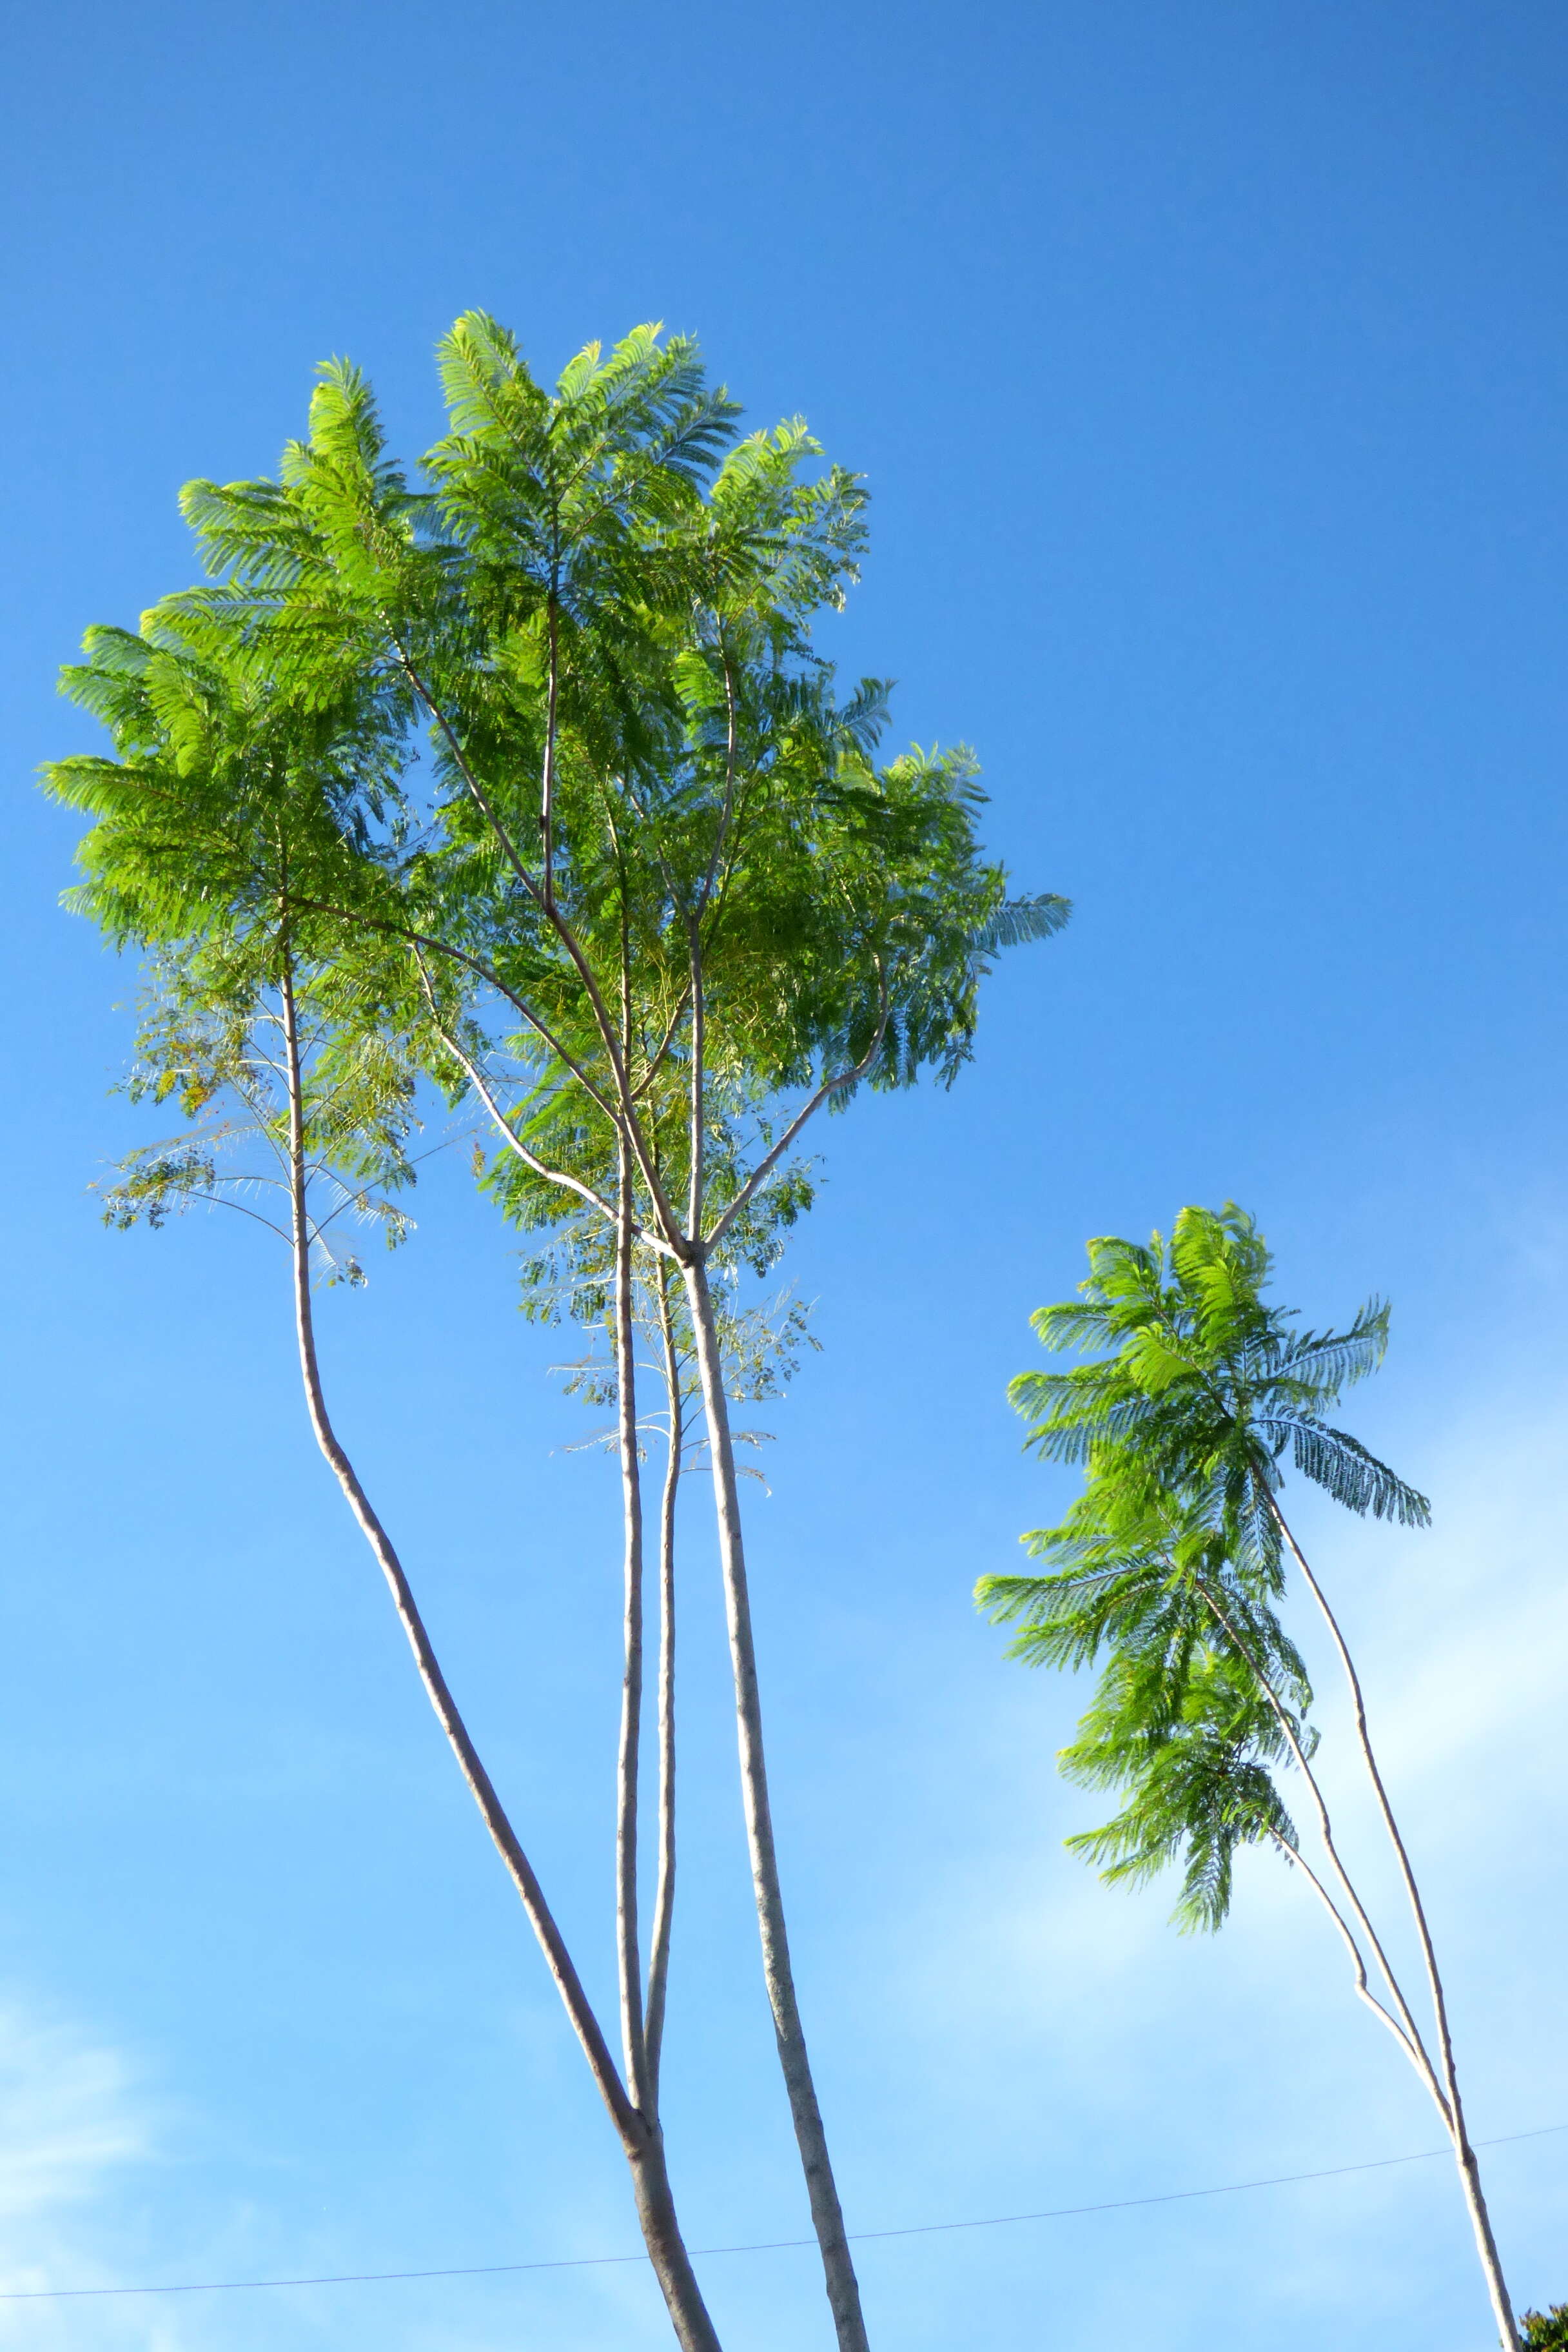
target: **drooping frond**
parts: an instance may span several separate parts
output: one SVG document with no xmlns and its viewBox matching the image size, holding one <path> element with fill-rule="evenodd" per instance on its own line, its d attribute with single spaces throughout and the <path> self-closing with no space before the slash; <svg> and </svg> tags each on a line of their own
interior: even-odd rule
<svg viewBox="0 0 1568 2352">
<path fill-rule="evenodd" d="M 988 955 L 1014 946 L 1051 938 L 1062 929 L 1071 918 L 1072 901 L 1056 893 L 1041 893 L 1006 900 L 978 930 L 973 943 L 977 953 Z"/>
<path fill-rule="evenodd" d="M 1059 1759 L 1066 1777 L 1082 1786 L 1124 1788 L 1130 1800 L 1111 1822 L 1068 1839 L 1068 1848 L 1096 1864 L 1107 1884 L 1141 1885 L 1174 1864 L 1183 1873 L 1175 1919 L 1187 1930 L 1217 1930 L 1230 1908 L 1237 1847 L 1273 1840 L 1294 1845 L 1295 1830 L 1270 1774 L 1285 1746 L 1280 1727 L 1243 1664 L 1216 1652 L 1197 1651 L 1179 1688 L 1142 1675 L 1118 1653 L 1075 1739 Z"/>
<path fill-rule="evenodd" d="M 1282 1440 L 1288 1436 L 1295 1466 L 1346 1507 L 1359 1514 L 1391 1519 L 1403 1526 L 1426 1528 L 1431 1524 L 1431 1507 L 1427 1498 L 1414 1489 L 1351 1435 L 1315 1420 L 1273 1419 L 1264 1416 L 1258 1425 L 1265 1435 L 1277 1432 Z"/>
<path fill-rule="evenodd" d="M 1387 1351 L 1391 1310 L 1388 1304 L 1375 1297 L 1363 1304 L 1352 1324 L 1341 1333 L 1304 1331 L 1283 1335 L 1279 1345 L 1279 1372 L 1306 1385 L 1325 1402 L 1336 1398 L 1342 1391 L 1378 1370 Z"/>
</svg>

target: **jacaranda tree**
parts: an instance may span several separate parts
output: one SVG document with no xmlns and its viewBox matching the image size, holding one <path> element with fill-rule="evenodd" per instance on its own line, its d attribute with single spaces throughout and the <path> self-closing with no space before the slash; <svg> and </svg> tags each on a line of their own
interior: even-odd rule
<svg viewBox="0 0 1568 2352">
<path fill-rule="evenodd" d="M 1033 1326 L 1047 1349 L 1109 1350 L 1068 1371 L 1028 1371 L 1010 1390 L 1041 1458 L 1084 1465 L 1086 1487 L 1061 1524 L 1025 1538 L 1043 1573 L 982 1579 L 977 1596 L 997 1620 L 1018 1626 L 1011 1654 L 1031 1664 L 1105 1664 L 1093 1701 L 1061 1763 L 1070 1779 L 1122 1793 L 1125 1806 L 1105 1827 L 1068 1840 L 1113 1882 L 1140 1882 L 1176 1861 L 1184 1867 L 1178 1916 L 1186 1927 L 1217 1928 L 1228 1912 L 1237 1848 L 1268 1844 L 1292 1864 L 1332 1920 L 1351 1958 L 1356 1990 L 1394 2038 L 1431 2096 L 1452 2144 L 1497 2325 L 1513 2352 L 1520 2341 L 1462 2106 L 1444 1986 L 1423 1900 L 1369 1732 L 1362 1683 L 1334 1610 L 1284 1514 L 1280 1496 L 1289 1465 L 1355 1513 L 1425 1527 L 1427 1501 L 1327 1416 L 1344 1389 L 1376 1370 L 1387 1347 L 1388 1307 L 1373 1299 L 1344 1330 L 1312 1330 L 1265 1297 L 1272 1260 L 1254 1221 L 1230 1203 L 1222 1212 L 1184 1208 L 1167 1243 L 1095 1239 L 1079 1298 L 1040 1309 Z M 1321 1618 L 1348 1688 L 1359 1755 L 1409 1904 L 1431 2003 L 1430 2048 L 1362 1896 L 1343 1864 L 1317 1774 L 1308 1674 L 1279 1615 L 1292 1563 Z M 1279 1777 L 1298 1770 L 1321 1835 L 1322 1869 L 1304 1858 Z"/>
<path fill-rule="evenodd" d="M 684 1339 L 700 1391 L 729 1628 L 743 1799 L 766 1985 L 840 2352 L 865 2352 L 865 2326 L 795 1994 L 772 1820 L 732 1425 L 733 1350 L 715 1277 L 746 1255 L 749 1235 L 780 1232 L 805 1198 L 796 1146 L 818 1111 L 931 1071 L 951 1079 L 970 1052 L 980 979 L 998 949 L 1058 929 L 1065 901 L 1016 898 L 978 845 L 974 763 L 963 751 L 878 757 L 887 697 L 875 680 L 843 694 L 811 638 L 814 619 L 840 604 L 864 541 L 864 488 L 820 455 L 798 422 L 737 440 L 734 404 L 708 383 L 693 344 L 640 329 L 606 356 L 591 345 L 547 391 L 493 320 L 461 319 L 440 352 L 451 424 L 415 483 L 389 457 L 369 386 L 351 367 L 328 368 L 277 480 L 191 485 L 184 499 L 211 578 L 162 609 L 161 628 L 302 724 L 348 708 L 376 759 L 334 804 L 346 856 L 297 884 L 290 916 L 331 939 L 331 987 L 358 1031 L 478 1109 L 497 1139 L 484 1181 L 525 1227 L 599 1221 L 605 1260 L 625 1513 L 625 1656 L 616 1871 L 622 2063 L 615 2086 L 589 2052 L 625 2140 L 629 2115 L 653 2129 L 667 1936 L 645 1972 L 637 1915 L 644 1552 L 634 1335 L 638 1297 L 663 1302 L 677 1366 Z"/>
</svg>

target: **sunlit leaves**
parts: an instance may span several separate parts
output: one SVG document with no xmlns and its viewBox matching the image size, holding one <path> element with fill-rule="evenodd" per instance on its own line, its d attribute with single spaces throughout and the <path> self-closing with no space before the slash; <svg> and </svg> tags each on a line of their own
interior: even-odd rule
<svg viewBox="0 0 1568 2352">
<path fill-rule="evenodd" d="M 1027 1663 L 1077 1668 L 1104 1661 L 1101 1681 L 1062 1767 L 1077 1781 L 1124 1792 L 1128 1802 L 1106 1827 L 1068 1841 L 1114 1881 L 1139 1881 L 1176 1862 L 1184 1872 L 1178 1915 L 1186 1926 L 1217 1927 L 1229 1905 L 1235 1848 L 1260 1841 L 1290 1851 L 1295 1838 L 1273 1773 L 1312 1749 L 1306 1671 L 1276 1612 L 1284 1589 L 1284 1528 L 1276 1499 L 1287 1463 L 1355 1512 L 1425 1526 L 1428 1504 L 1357 1440 L 1322 1417 L 1346 1387 L 1377 1369 L 1387 1343 L 1388 1307 L 1373 1299 L 1342 1331 L 1312 1332 L 1265 1298 L 1272 1261 L 1253 1220 L 1230 1203 L 1222 1212 L 1184 1208 L 1168 1241 L 1097 1237 L 1079 1298 L 1039 1309 L 1033 1328 L 1050 1351 L 1107 1351 L 1068 1371 L 1030 1370 L 1012 1382 L 1011 1400 L 1029 1423 L 1028 1445 L 1046 1460 L 1082 1465 L 1087 1486 L 1061 1524 L 1025 1538 L 1046 1573 L 984 1579 L 976 1595 L 997 1621 L 1016 1627 L 1011 1653 Z"/>
<path fill-rule="evenodd" d="M 154 1229 L 194 1208 L 228 1210 L 290 1242 L 290 1129 L 280 1013 L 275 992 L 236 961 L 198 943 L 163 952 L 153 968 L 126 1091 L 133 1099 L 176 1106 L 192 1124 L 184 1132 L 133 1150 L 100 1189 L 105 1223 L 121 1231 L 143 1222 Z M 395 1196 L 416 1181 L 408 1143 L 416 1125 L 414 1073 L 393 1042 L 354 1022 L 332 972 L 294 968 L 300 1049 L 301 1171 L 305 1191 L 308 1248 L 318 1273 L 328 1281 L 359 1285 L 365 1277 L 356 1242 L 369 1231 L 393 1249 L 410 1234 L 413 1220 Z"/>
</svg>

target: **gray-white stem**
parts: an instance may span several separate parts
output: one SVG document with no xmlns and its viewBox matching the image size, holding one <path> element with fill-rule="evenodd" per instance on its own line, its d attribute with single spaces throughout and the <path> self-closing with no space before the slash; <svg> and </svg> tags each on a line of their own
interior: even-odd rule
<svg viewBox="0 0 1568 2352">
<path fill-rule="evenodd" d="M 676 1812 L 676 1728 L 675 1707 L 676 1636 L 675 1557 L 677 1510 L 685 1435 L 685 1393 L 667 1288 L 668 1276 L 662 1265 L 656 1270 L 664 1378 L 668 1399 L 669 1448 L 661 1494 L 659 1526 L 659 1624 L 658 1728 L 659 1766 L 658 1869 L 645 2013 L 645 2034 L 649 2078 L 657 2099 L 667 2002 L 677 1866 Z"/>
<path fill-rule="evenodd" d="M 633 1211 L 630 1154 L 623 1141 L 619 1155 L 619 1201 L 616 1240 L 615 1341 L 617 1400 L 617 1443 L 622 1485 L 624 1542 L 623 1680 L 617 1767 L 616 1843 L 616 1910 L 619 1999 L 626 2075 L 638 2106 L 651 2122 L 657 2113 L 645 2041 L 638 1916 L 638 1832 L 640 1739 L 643 1689 L 643 1523 L 633 1323 Z"/>
<path fill-rule="evenodd" d="M 1335 1614 L 1284 1517 L 1271 1488 L 1265 1487 L 1266 1500 L 1324 1620 L 1345 1677 L 1352 1700 L 1359 1748 L 1408 1899 L 1426 1972 L 1461 2182 L 1494 2315 L 1508 2352 L 1521 2352 L 1521 2341 L 1481 2184 L 1479 2163 L 1466 2126 L 1444 1991 L 1434 1945 L 1417 1884 L 1372 1744 L 1360 1677 Z"/>
<path fill-rule="evenodd" d="M 1399 2014 L 1402 2044 L 1439 2112 L 1446 2130 L 1454 2132 L 1452 2114 L 1410 2007 L 1357 1889 L 1340 1856 L 1326 1801 L 1288 1710 L 1284 1707 L 1259 1660 L 1223 1607 L 1201 1579 L 1194 1578 L 1196 1590 L 1249 1669 L 1267 1698 L 1312 1799 L 1323 1845 L 1337 1880 L 1373 1952 Z M 1384 2013 L 1368 1990 L 1365 1996 L 1381 2015 Z M 1357 1967 L 1362 1967 L 1360 1952 L 1351 1939 Z"/>
<path fill-rule="evenodd" d="M 721 1349 L 705 1265 L 700 1256 L 682 1269 L 697 1346 L 710 1460 L 733 1679 L 743 1807 L 767 1992 L 840 2352 L 868 2352 L 859 2294 L 801 2021 L 792 1968 L 769 1800 L 760 1698 L 736 1473 Z"/>
<path fill-rule="evenodd" d="M 1291 1865 L 1300 1871 L 1328 1913 L 1344 1944 L 1352 1964 L 1356 1993 L 1393 2034 L 1407 2059 L 1421 2071 L 1415 2051 L 1403 2027 L 1370 1990 L 1364 1960 L 1352 1931 L 1320 1878 L 1298 1850 L 1279 1831 L 1270 1832 L 1277 1847 Z"/>
</svg>

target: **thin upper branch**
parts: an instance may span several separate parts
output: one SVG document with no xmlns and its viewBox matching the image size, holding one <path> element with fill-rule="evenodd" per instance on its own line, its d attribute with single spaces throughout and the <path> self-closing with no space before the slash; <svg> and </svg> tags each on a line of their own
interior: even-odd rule
<svg viewBox="0 0 1568 2352">
<path fill-rule="evenodd" d="M 626 1139 L 667 1228 L 667 1238 L 676 1241 L 679 1227 L 658 1183 L 631 1092 L 624 1053 L 603 994 L 575 931 L 559 909 L 552 888 L 542 890 L 516 848 L 473 771 L 452 726 L 394 635 L 404 669 L 437 723 L 471 796 L 492 828 L 517 876 L 556 934 L 579 974 L 613 1073 Z M 577 1076 L 584 1077 L 570 1057 L 562 1057 Z M 605 1108 L 596 1088 L 590 1088 Z"/>
<path fill-rule="evenodd" d="M 701 1234 L 705 1171 L 704 1161 L 706 1007 L 699 925 L 695 917 L 689 922 L 689 992 L 692 1007 L 692 1028 L 689 1080 L 689 1103 L 688 1231 L 695 1239 Z"/>
<path fill-rule="evenodd" d="M 864 1076 L 872 1065 L 885 1033 L 889 1012 L 885 987 L 881 988 L 881 1011 L 874 1035 L 863 1056 L 854 1066 L 821 1085 L 790 1123 L 782 1137 L 762 1160 L 721 1215 L 712 1232 L 703 1238 L 703 1246 L 710 1252 L 717 1247 L 738 1217 L 743 1212 L 812 1117 L 833 1095 Z"/>
<path fill-rule="evenodd" d="M 439 1020 L 432 998 L 430 1008 L 431 1022 L 443 1044 L 463 1069 L 508 1148 L 544 1181 L 573 1192 L 601 1213 L 613 1225 L 616 1221 L 616 1212 L 595 1189 L 569 1172 L 551 1168 L 524 1145 L 493 1094 L 481 1070 Z M 654 1236 L 645 1236 L 651 1247 L 665 1247 Z M 428 991 L 428 980 L 421 966 L 421 975 Z"/>
<path fill-rule="evenodd" d="M 1405 2030 L 1372 1993 L 1363 1956 L 1350 1928 L 1318 1875 L 1301 1854 L 1279 1831 L 1270 1831 L 1271 1837 L 1287 1860 L 1301 1871 L 1332 1920 L 1351 1958 L 1357 1996 L 1379 2017 L 1412 2063 L 1421 2072 L 1420 2061 Z"/>
<path fill-rule="evenodd" d="M 708 866 L 693 913 L 695 920 L 700 923 L 711 896 L 727 838 L 733 806 L 738 750 L 738 719 L 732 667 L 727 652 L 723 650 L 721 631 L 721 649 L 726 697 L 726 754 L 725 790 Z"/>
<path fill-rule="evenodd" d="M 1201 1579 L 1193 1577 L 1194 1586 L 1251 1672 L 1278 1722 L 1311 1796 L 1324 1845 L 1338 1881 L 1369 1944 L 1399 2013 L 1408 2055 L 1429 2091 L 1449 2132 L 1454 2128 L 1452 2113 L 1405 1995 L 1363 1903 L 1339 1854 L 1327 1804 L 1291 1716 L 1279 1698 L 1254 1651 Z"/>
<path fill-rule="evenodd" d="M 1279 1528 L 1293 1555 L 1331 1633 L 1352 1697 L 1359 1743 L 1385 1831 L 1392 1844 L 1418 1936 L 1432 2002 L 1447 2088 L 1449 2126 L 1462 2152 L 1470 2154 L 1460 2100 L 1445 1995 L 1433 1941 L 1416 1881 L 1372 1745 L 1361 1681 L 1338 1620 L 1269 1488 L 1265 1496 Z"/>
</svg>

